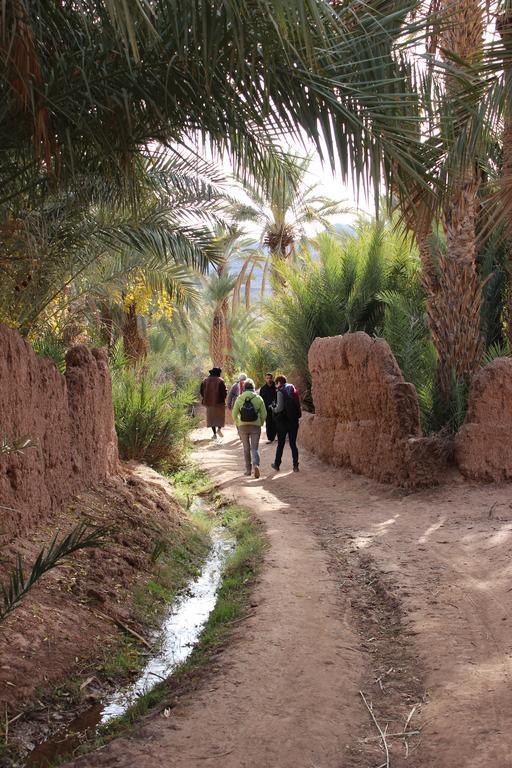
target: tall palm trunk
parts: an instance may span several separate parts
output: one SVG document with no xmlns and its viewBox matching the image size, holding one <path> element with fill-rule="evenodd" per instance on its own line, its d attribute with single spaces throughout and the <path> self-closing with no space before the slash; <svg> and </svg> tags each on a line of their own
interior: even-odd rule
<svg viewBox="0 0 512 768">
<path fill-rule="evenodd" d="M 448 399 L 451 391 L 453 374 L 458 378 L 468 378 L 479 365 L 483 349 L 483 342 L 480 328 L 481 284 L 476 267 L 476 243 L 477 183 L 472 160 L 470 157 L 463 168 L 453 172 L 449 180 L 450 190 L 444 218 L 448 253 L 439 256 L 439 279 L 437 290 L 429 302 L 428 313 L 434 341 L 439 357 L 438 381 L 442 398 Z M 441 46 L 452 70 L 446 74 L 446 95 L 449 103 L 454 104 L 459 95 L 459 85 L 454 68 L 462 66 L 454 63 L 459 60 L 468 64 L 474 63 L 481 57 L 483 45 L 483 13 L 478 0 L 456 0 L 445 5 L 447 14 L 446 27 L 442 34 Z"/>
<path fill-rule="evenodd" d="M 130 365 L 134 365 L 141 361 L 147 354 L 147 342 L 140 334 L 137 319 L 136 303 L 131 303 L 125 312 L 123 320 L 122 331 L 124 353 Z"/>
<path fill-rule="evenodd" d="M 504 47 L 506 59 L 503 64 L 505 79 L 506 104 L 504 114 L 503 145 L 503 192 L 508 199 L 512 192 L 512 105 L 510 99 L 512 91 L 512 0 L 505 0 L 502 13 L 498 16 L 497 25 Z M 507 292 L 507 305 L 505 311 L 505 318 L 507 326 L 507 332 L 509 343 L 512 349 L 512 220 L 507 215 L 505 222 L 506 245 L 509 273 Z"/>
<path fill-rule="evenodd" d="M 225 297 L 217 306 L 215 310 L 210 331 L 209 346 L 210 357 L 214 366 L 217 366 L 226 371 L 231 376 L 234 372 L 233 343 L 232 334 L 229 322 L 229 298 Z"/>
</svg>

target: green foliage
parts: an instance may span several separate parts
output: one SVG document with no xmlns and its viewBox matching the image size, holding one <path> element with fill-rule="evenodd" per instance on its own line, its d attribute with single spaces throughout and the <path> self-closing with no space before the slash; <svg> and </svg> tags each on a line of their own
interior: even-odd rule
<svg viewBox="0 0 512 768">
<path fill-rule="evenodd" d="M 188 509 L 194 496 L 203 495 L 210 493 L 213 487 L 211 479 L 207 473 L 199 467 L 195 466 L 187 466 L 173 473 L 171 478 L 175 489 L 175 495 L 179 503 L 184 507 Z"/>
<path fill-rule="evenodd" d="M 60 373 L 64 374 L 66 367 L 65 359 L 66 351 L 66 347 L 62 340 L 60 339 L 54 334 L 47 332 L 42 337 L 37 339 L 33 345 L 33 349 L 39 356 L 48 358 L 54 361 L 55 364 Z"/>
<path fill-rule="evenodd" d="M 123 732 L 137 721 L 153 707 L 166 701 L 173 696 L 177 686 L 186 686 L 187 680 L 197 676 L 198 671 L 210 661 L 212 655 L 227 639 L 233 622 L 246 614 L 249 597 L 263 559 L 263 555 L 268 543 L 259 525 L 248 511 L 236 505 L 220 506 L 218 512 L 221 521 L 228 531 L 233 534 L 236 540 L 236 548 L 226 562 L 216 604 L 190 657 L 178 667 L 170 679 L 159 684 L 139 698 L 136 703 L 124 715 L 101 728 L 100 733 L 102 738 L 110 738 Z"/>
<path fill-rule="evenodd" d="M 437 355 L 431 340 L 425 313 L 425 301 L 422 295 L 404 295 L 396 291 L 380 294 L 385 304 L 384 319 L 382 335 L 391 347 L 406 381 L 413 383 L 417 391 L 423 428 L 426 433 L 432 431 L 431 418 L 433 403 L 435 378 L 437 363 Z"/>
<path fill-rule="evenodd" d="M 171 381 L 158 384 L 150 374 L 141 370 L 121 370 L 113 375 L 113 403 L 120 454 L 124 459 L 143 461 L 154 467 L 171 471 L 181 465 L 188 441 L 188 437 L 196 422 L 191 415 L 191 409 L 197 397 L 197 387 L 192 385 L 178 390 Z"/>
<path fill-rule="evenodd" d="M 155 536 L 153 542 L 152 561 L 154 565 L 153 576 L 149 581 L 137 588 L 134 599 L 136 615 L 142 623 L 158 623 L 163 611 L 172 601 L 180 589 L 184 588 L 190 580 L 197 577 L 200 572 L 200 567 L 208 551 L 210 544 L 208 531 L 201 521 L 191 520 L 190 524 L 186 527 L 184 536 L 181 542 L 177 542 L 174 536 L 160 530 L 155 531 Z"/>
<path fill-rule="evenodd" d="M 487 349 L 484 354 L 482 361 L 483 366 L 487 365 L 495 359 L 502 357 L 508 357 L 512 356 L 512 351 L 508 339 L 504 339 L 502 343 L 496 342 L 491 344 Z"/>
<path fill-rule="evenodd" d="M 140 652 L 138 647 L 131 638 L 123 637 L 119 642 L 114 651 L 110 649 L 103 662 L 102 669 L 105 675 L 110 678 L 121 680 L 131 675 L 140 669 Z"/>
<path fill-rule="evenodd" d="M 91 528 L 87 523 L 80 523 L 59 542 L 57 533 L 48 548 L 41 550 L 29 574 L 25 575 L 22 559 L 18 556 L 14 567 L 10 574 L 8 584 L 0 586 L 0 595 L 2 603 L 0 609 L 0 622 L 4 620 L 10 612 L 14 610 L 23 598 L 45 573 L 59 565 L 65 557 L 81 549 L 100 546 L 108 532 L 106 528 Z"/>
<path fill-rule="evenodd" d="M 438 387 L 434 386 L 431 408 L 425 428 L 425 432 L 442 432 L 449 436 L 454 436 L 462 425 L 466 416 L 469 396 L 470 382 L 464 379 L 457 379 L 454 372 L 452 370 L 451 386 L 451 390 L 448 397 L 441 396 Z"/>
<path fill-rule="evenodd" d="M 248 341 L 245 352 L 240 359 L 240 368 L 244 370 L 250 378 L 254 380 L 257 386 L 261 386 L 264 382 L 265 374 L 269 372 L 274 373 L 277 371 L 280 365 L 280 357 L 274 346 L 262 336 L 261 328 L 257 328 L 255 333 Z"/>
<path fill-rule="evenodd" d="M 4 26 L 6 32 L 2 60 L 3 108 L 0 123 L 4 201 L 35 187 L 38 192 L 48 176 L 54 181 L 55 158 L 59 159 L 60 177 L 78 176 L 84 168 L 95 168 L 106 184 L 123 185 L 131 193 L 128 179 L 135 150 L 160 138 L 163 144 L 192 143 L 198 131 L 220 150 L 228 148 L 239 164 L 252 171 L 266 167 L 265 151 L 271 146 L 277 131 L 296 136 L 299 127 L 318 147 L 323 139 L 332 162 L 337 151 L 346 177 L 352 164 L 354 177 L 381 183 L 383 147 L 408 168 L 416 169 L 415 157 L 405 138 L 414 137 L 414 124 L 405 107 L 416 99 L 392 51 L 399 17 L 403 22 L 407 15 L 393 8 L 386 14 L 369 6 L 359 9 L 356 25 L 352 5 L 340 5 L 335 14 L 329 2 L 302 0 L 272 2 L 258 0 L 240 6 L 239 0 L 205 3 L 198 0 L 167 0 L 163 3 L 89 0 L 48 6 L 40 0 L 22 0 L 18 5 L 6 4 Z M 13 88 L 9 74 L 22 44 L 32 65 L 18 71 L 19 87 Z M 20 94 L 32 91 L 36 93 L 20 110 Z M 16 14 L 23 14 L 24 38 L 20 32 Z M 41 81 L 33 76 L 34 66 L 41 75 Z"/>
<path fill-rule="evenodd" d="M 487 349 L 497 350 L 499 348 L 506 348 L 507 343 L 503 323 L 507 301 L 507 288 L 509 280 L 509 256 L 510 242 L 504 237 L 503 227 L 496 227 L 486 241 L 478 256 L 479 271 L 484 281 L 482 292 L 482 306 L 481 311 L 482 331 Z"/>
<path fill-rule="evenodd" d="M 266 311 L 270 321 L 272 338 L 282 355 L 281 365 L 302 377 L 308 391 L 311 384 L 311 377 L 308 366 L 308 351 L 315 338 L 340 334 L 352 331 L 364 331 L 370 334 L 381 333 L 385 324 L 386 306 L 388 310 L 388 334 L 390 338 L 399 335 L 394 326 L 407 310 L 405 306 L 399 309 L 396 298 L 402 295 L 412 308 L 418 301 L 414 314 L 421 317 L 424 299 L 419 285 L 419 262 L 409 241 L 395 232 L 390 225 L 362 222 L 358 226 L 355 234 L 338 238 L 327 234 L 320 235 L 314 243 L 315 250 L 305 255 L 306 269 L 299 271 L 286 267 L 281 271 L 285 284 L 277 289 L 274 297 L 267 302 Z M 412 355 L 403 347 L 403 356 Z M 419 320 L 418 333 L 424 325 Z"/>
</svg>

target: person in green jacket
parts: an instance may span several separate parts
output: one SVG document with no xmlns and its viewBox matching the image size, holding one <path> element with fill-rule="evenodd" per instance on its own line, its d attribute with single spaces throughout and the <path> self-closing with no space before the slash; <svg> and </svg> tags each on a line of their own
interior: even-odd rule
<svg viewBox="0 0 512 768">
<path fill-rule="evenodd" d="M 254 380 L 247 378 L 244 384 L 244 391 L 236 400 L 232 412 L 233 419 L 237 428 L 243 446 L 246 470 L 245 475 L 250 476 L 254 466 L 254 478 L 260 478 L 260 459 L 258 449 L 262 426 L 265 422 L 267 411 L 264 401 L 255 391 Z"/>
</svg>

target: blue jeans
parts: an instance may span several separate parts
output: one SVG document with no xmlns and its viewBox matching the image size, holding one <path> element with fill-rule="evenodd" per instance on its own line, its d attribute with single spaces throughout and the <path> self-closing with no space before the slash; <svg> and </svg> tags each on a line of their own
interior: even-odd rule
<svg viewBox="0 0 512 768">
<path fill-rule="evenodd" d="M 260 459 L 258 450 L 261 431 L 261 427 L 253 424 L 249 424 L 247 425 L 239 425 L 238 430 L 239 436 L 243 446 L 246 470 L 250 472 L 252 464 L 255 467 L 260 465 Z"/>
<path fill-rule="evenodd" d="M 279 425 L 277 433 L 278 441 L 274 464 L 278 467 L 281 465 L 282 457 L 287 435 L 292 453 L 293 466 L 298 466 L 299 460 L 298 448 L 296 443 L 299 426 L 299 422 L 296 423 L 283 425 Z"/>
</svg>

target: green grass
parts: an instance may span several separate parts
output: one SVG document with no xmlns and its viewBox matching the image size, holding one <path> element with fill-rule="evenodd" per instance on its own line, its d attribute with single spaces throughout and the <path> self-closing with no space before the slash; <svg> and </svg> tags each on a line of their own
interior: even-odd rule
<svg viewBox="0 0 512 768">
<path fill-rule="evenodd" d="M 203 496 L 210 495 L 213 491 L 214 486 L 212 480 L 206 472 L 194 464 L 190 465 L 172 474 L 170 478 L 174 486 L 176 499 L 185 509 L 189 509 L 194 496 Z"/>
<path fill-rule="evenodd" d="M 5 735 L 3 730 L 0 737 L 0 766 L 3 768 L 13 768 L 18 765 L 15 750 L 9 745 L 5 743 Z"/>
<path fill-rule="evenodd" d="M 140 669 L 141 665 L 141 658 L 140 647 L 132 640 L 126 637 L 122 637 L 115 645 L 115 647 L 110 649 L 105 655 L 101 670 L 108 678 L 118 681 L 130 677 Z"/>
</svg>

